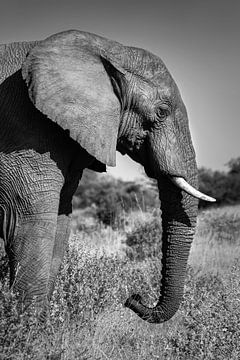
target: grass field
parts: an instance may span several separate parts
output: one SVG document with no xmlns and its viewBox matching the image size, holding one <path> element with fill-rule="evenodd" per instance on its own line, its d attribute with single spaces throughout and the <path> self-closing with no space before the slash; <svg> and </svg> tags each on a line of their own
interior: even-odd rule
<svg viewBox="0 0 240 360">
<path fill-rule="evenodd" d="M 159 237 L 157 217 L 153 214 L 140 212 L 131 214 L 122 229 L 116 230 L 100 227 L 92 231 L 76 232 L 72 235 L 69 248 L 59 276 L 51 303 L 50 316 L 46 324 L 38 325 L 32 308 L 28 314 L 19 316 L 16 311 L 16 302 L 14 297 L 8 290 L 7 282 L 8 276 L 2 277 L 0 288 L 0 359 L 67 359 L 95 360 L 106 359 L 117 360 L 192 359 L 240 359 L 240 351 L 240 206 L 209 210 L 199 214 L 197 231 L 190 255 L 188 274 L 186 281 L 184 300 L 179 311 L 169 322 L 159 325 L 148 324 L 140 319 L 128 309 L 123 307 L 124 302 L 129 295 L 136 292 L 143 294 L 144 302 L 153 306 L 159 296 L 160 262 L 157 256 Z M 6 274 L 6 262 L 3 257 L 0 263 L 2 273 Z M 130 239 L 135 245 L 130 249 L 127 245 Z M 147 236 L 151 241 L 143 241 Z"/>
</svg>

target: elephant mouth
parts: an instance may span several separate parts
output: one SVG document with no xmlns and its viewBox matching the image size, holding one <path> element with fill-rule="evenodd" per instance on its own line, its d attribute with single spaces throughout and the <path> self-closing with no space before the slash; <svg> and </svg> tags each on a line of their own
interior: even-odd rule
<svg viewBox="0 0 240 360">
<path fill-rule="evenodd" d="M 205 194 L 196 189 L 192 186 L 182 177 L 173 176 L 169 176 L 169 178 L 175 186 L 179 188 L 187 193 L 192 196 L 198 199 L 210 202 L 215 202 L 216 200 L 216 199 Z"/>
</svg>

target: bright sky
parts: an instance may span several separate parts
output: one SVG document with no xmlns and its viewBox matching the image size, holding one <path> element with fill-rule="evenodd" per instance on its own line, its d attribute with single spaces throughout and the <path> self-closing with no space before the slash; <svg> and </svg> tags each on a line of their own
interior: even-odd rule
<svg viewBox="0 0 240 360">
<path fill-rule="evenodd" d="M 0 3 L 0 43 L 4 43 L 23 40 L 31 40 L 42 39 L 54 33 L 73 28 L 92 32 L 120 42 L 127 45 L 137 46 L 147 49 L 161 57 L 174 77 L 179 87 L 188 110 L 190 124 L 193 140 L 197 155 L 198 165 L 218 169 L 224 169 L 224 164 L 234 157 L 240 156 L 239 138 L 240 134 L 240 121 L 237 113 L 240 102 L 239 94 L 240 74 L 240 0 L 234 0 L 190 0 L 138 1 L 122 0 L 118 1 L 90 0 L 8 0 Z M 133 179 L 140 176 L 142 171 L 139 166 L 129 159 L 118 154 L 117 159 L 117 166 L 108 172 L 126 179 Z"/>
</svg>

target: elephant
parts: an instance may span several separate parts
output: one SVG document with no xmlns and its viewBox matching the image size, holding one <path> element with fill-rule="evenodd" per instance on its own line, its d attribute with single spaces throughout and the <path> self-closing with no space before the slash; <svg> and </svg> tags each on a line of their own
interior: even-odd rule
<svg viewBox="0 0 240 360">
<path fill-rule="evenodd" d="M 19 307 L 23 310 L 34 301 L 42 313 L 47 312 L 49 302 L 69 238 L 73 196 L 85 168 L 101 172 L 106 171 L 106 166 L 116 166 L 116 151 L 128 156 L 143 166 L 147 176 L 157 180 L 162 213 L 162 261 L 161 294 L 155 307 L 149 307 L 144 304 L 140 295 L 131 295 L 124 304 L 143 319 L 151 323 L 161 323 L 170 319 L 177 312 L 183 296 L 188 257 L 196 226 L 198 199 L 216 201 L 198 190 L 198 175 L 194 149 L 189 128 L 187 112 L 176 83 L 160 58 L 144 49 L 127 46 L 94 34 L 76 30 L 69 30 L 52 35 L 44 40 L 12 43 L 0 46 L 0 119 L 1 123 L 0 144 L 0 235 L 4 242 L 10 269 L 10 288 L 18 294 Z"/>
</svg>

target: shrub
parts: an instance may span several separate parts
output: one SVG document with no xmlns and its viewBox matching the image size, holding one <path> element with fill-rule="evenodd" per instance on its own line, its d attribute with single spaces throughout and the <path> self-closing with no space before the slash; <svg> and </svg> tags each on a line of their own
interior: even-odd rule
<svg viewBox="0 0 240 360">
<path fill-rule="evenodd" d="M 154 217 L 151 221 L 139 224 L 131 231 L 127 233 L 126 238 L 126 244 L 130 249 L 127 250 L 127 256 L 132 260 L 134 259 L 140 261 L 150 257 L 155 257 L 159 258 L 161 255 L 161 223 L 159 218 Z"/>
<path fill-rule="evenodd" d="M 155 191 L 154 191 L 139 183 L 131 182 L 126 182 L 108 175 L 100 175 L 90 170 L 85 170 L 73 200 L 73 205 L 75 209 L 78 208 L 82 209 L 94 205 L 96 208 L 96 217 L 102 222 L 107 225 L 117 226 L 119 225 L 118 220 L 122 212 L 128 212 L 134 209 L 144 209 L 155 206 L 158 201 Z"/>
</svg>

